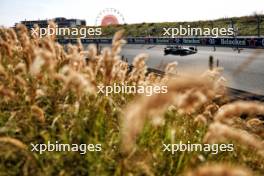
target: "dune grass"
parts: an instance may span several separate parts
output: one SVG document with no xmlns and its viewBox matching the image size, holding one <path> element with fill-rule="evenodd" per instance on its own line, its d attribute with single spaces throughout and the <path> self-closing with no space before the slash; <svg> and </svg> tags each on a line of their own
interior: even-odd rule
<svg viewBox="0 0 264 176">
<path fill-rule="evenodd" d="M 214 119 L 215 115 L 222 110 L 221 106 L 230 102 L 223 100 L 225 96 L 223 85 L 219 81 L 221 77 L 219 70 L 208 71 L 201 77 L 183 78 L 179 75 L 174 77 L 176 66 L 172 64 L 167 66 L 165 75 L 161 77 L 153 74 L 146 75 L 145 55 L 135 58 L 133 70 L 129 73 L 127 63 L 121 61 L 119 54 L 124 41 L 122 40 L 123 32 L 119 32 L 114 36 L 112 48 L 103 50 L 102 53 L 97 53 L 96 48 L 90 45 L 86 51 L 80 43 L 76 46 L 68 46 L 67 52 L 58 44 L 54 40 L 53 35 L 41 39 L 36 36 L 30 38 L 24 26 L 17 26 L 17 34 L 11 29 L 1 29 L 0 36 L 0 97 L 0 175 L 6 176 L 17 175 L 58 175 L 62 176 L 75 175 L 121 175 L 199 175 L 217 175 L 213 172 L 231 175 L 253 175 L 260 176 L 264 174 L 263 150 L 256 145 L 246 145 L 235 138 L 231 138 L 232 134 L 222 136 L 221 132 L 216 139 L 224 137 L 228 139 L 224 143 L 234 143 L 234 151 L 215 154 L 203 151 L 183 152 L 178 151 L 172 154 L 163 150 L 163 144 L 169 144 L 183 142 L 204 143 L 205 137 L 214 133 L 214 125 L 224 126 L 230 133 L 239 129 L 251 135 L 257 143 L 263 146 L 263 122 L 254 119 L 254 114 L 250 113 L 250 117 L 245 120 L 238 118 L 231 119 L 231 123 Z M 168 94 L 162 95 L 157 94 L 150 97 L 134 94 L 112 94 L 108 96 L 96 93 L 97 85 L 110 85 L 114 83 L 123 83 L 129 85 L 156 85 L 163 84 L 168 85 Z M 72 144 L 102 144 L 102 152 L 88 152 L 84 155 L 73 151 L 40 153 L 31 151 L 31 144 L 56 142 Z M 240 104 L 235 106 L 232 116 L 239 116 L 239 112 L 248 113 Z M 263 110 L 263 104 L 253 104 L 252 108 Z M 243 133 L 239 131 L 240 137 L 243 138 Z M 84 61 L 87 56 L 89 58 L 88 62 Z"/>
</svg>

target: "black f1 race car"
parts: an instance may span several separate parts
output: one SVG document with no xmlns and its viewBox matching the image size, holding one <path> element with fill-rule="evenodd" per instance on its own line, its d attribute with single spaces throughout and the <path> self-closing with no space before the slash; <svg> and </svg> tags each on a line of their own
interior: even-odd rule
<svg viewBox="0 0 264 176">
<path fill-rule="evenodd" d="M 172 54 L 173 55 L 178 55 L 183 56 L 197 53 L 197 48 L 195 47 L 184 48 L 180 46 L 176 46 L 178 45 L 174 46 L 168 46 L 164 48 L 164 55 Z"/>
</svg>

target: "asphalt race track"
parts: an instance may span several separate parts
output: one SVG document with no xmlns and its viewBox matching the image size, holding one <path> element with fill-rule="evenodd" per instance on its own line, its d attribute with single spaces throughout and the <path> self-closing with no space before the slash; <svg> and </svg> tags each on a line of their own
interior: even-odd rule
<svg viewBox="0 0 264 176">
<path fill-rule="evenodd" d="M 159 45 L 139 45 L 129 44 L 124 46 L 121 54 L 126 58 L 129 63 L 132 63 L 133 59 L 136 55 L 141 53 L 145 53 L 149 54 L 149 58 L 147 62 L 148 67 L 163 70 L 166 65 L 171 62 L 178 61 L 178 72 L 182 74 L 196 74 L 204 72 L 208 67 L 208 62 L 210 54 L 214 57 L 214 66 L 219 59 L 219 66 L 224 68 L 223 75 L 227 81 L 227 86 L 232 88 L 250 92 L 255 94 L 259 94 L 264 95 L 264 49 L 259 49 L 257 54 L 257 50 L 253 49 L 244 49 L 239 52 L 230 48 L 222 48 L 220 47 L 216 48 L 216 52 L 212 47 L 198 47 L 198 52 L 195 54 L 185 56 L 171 55 L 165 55 L 163 50 L 165 46 Z M 242 63 L 246 63 L 252 61 L 243 68 L 241 72 L 234 74 L 238 68 Z"/>
</svg>

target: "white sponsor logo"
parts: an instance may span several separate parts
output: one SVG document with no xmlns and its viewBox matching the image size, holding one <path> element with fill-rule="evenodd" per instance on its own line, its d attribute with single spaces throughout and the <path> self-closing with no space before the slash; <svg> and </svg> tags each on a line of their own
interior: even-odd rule
<svg viewBox="0 0 264 176">
<path fill-rule="evenodd" d="M 212 45 L 213 44 L 215 44 L 215 39 L 209 39 L 209 43 Z"/>
<path fill-rule="evenodd" d="M 224 45 L 233 45 L 246 46 L 246 41 L 245 40 L 241 40 L 233 39 L 235 40 L 231 39 L 221 39 L 221 44 Z"/>
<path fill-rule="evenodd" d="M 180 44 L 180 39 L 176 38 L 175 41 L 177 44 Z"/>
</svg>

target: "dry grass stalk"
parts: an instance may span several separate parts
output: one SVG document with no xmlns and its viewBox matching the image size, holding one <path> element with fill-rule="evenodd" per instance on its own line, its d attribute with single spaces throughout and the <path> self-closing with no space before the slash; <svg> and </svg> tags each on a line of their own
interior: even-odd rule
<svg viewBox="0 0 264 176">
<path fill-rule="evenodd" d="M 160 76 L 156 75 L 156 74 L 152 72 L 150 73 L 149 73 L 145 79 L 145 84 L 148 85 L 161 85 L 163 83 Z"/>
<path fill-rule="evenodd" d="M 162 79 L 162 82 L 166 83 L 170 79 L 177 75 L 177 69 L 178 63 L 177 61 L 173 61 L 175 62 L 168 63 L 165 68 L 164 71 L 165 73 Z"/>
<path fill-rule="evenodd" d="M 0 63 L 0 76 L 4 76 L 2 77 L 7 78 L 8 76 L 8 74 L 5 69 L 4 66 L 3 67 Z"/>
<path fill-rule="evenodd" d="M 207 119 L 213 119 L 214 114 L 216 113 L 219 108 L 219 106 L 215 103 L 211 102 L 213 103 L 211 103 L 205 107 L 204 112 L 203 110 L 202 116 Z"/>
<path fill-rule="evenodd" d="M 31 105 L 31 112 L 33 116 L 37 118 L 39 122 L 44 123 L 45 121 L 45 114 L 43 110 L 39 107 L 37 105 L 33 105 L 32 107 Z"/>
<path fill-rule="evenodd" d="M 207 124 L 207 120 L 205 116 L 204 118 L 204 115 L 199 114 L 198 116 L 194 118 L 194 122 L 204 124 L 202 125 L 206 125 Z"/>
<path fill-rule="evenodd" d="M 174 104 L 177 108 L 178 106 L 178 112 L 181 113 L 191 113 L 195 112 L 195 110 L 199 108 L 203 105 L 208 101 L 208 96 L 199 90 L 189 89 L 191 90 L 188 90 L 184 93 L 180 95 L 174 100 Z"/>
<path fill-rule="evenodd" d="M 249 120 L 246 122 L 246 125 L 251 128 L 258 126 L 260 126 L 264 124 L 264 122 L 261 120 L 257 118 L 253 118 Z"/>
<path fill-rule="evenodd" d="M 117 55 L 121 52 L 121 48 L 126 42 L 127 41 L 123 40 L 124 34 L 125 31 L 123 30 L 118 30 L 120 31 L 116 32 L 113 38 L 112 43 L 112 53 L 115 57 Z"/>
<path fill-rule="evenodd" d="M 25 150 L 27 150 L 27 145 L 20 141 L 20 140 L 10 137 L 0 137 L 0 142 L 2 143 L 6 143 L 11 144 L 15 146 L 20 149 Z"/>
<path fill-rule="evenodd" d="M 95 88 L 94 86 L 89 79 L 82 74 L 70 68 L 71 67 L 64 66 L 61 71 L 61 73 L 56 76 L 57 79 L 61 79 L 64 83 L 64 86 L 62 90 L 62 94 L 64 94 L 69 90 L 71 90 L 77 93 L 78 97 L 80 97 L 86 93 L 93 93 L 95 92 Z"/>
<path fill-rule="evenodd" d="M 100 63 L 101 67 L 100 69 L 103 75 L 104 81 L 105 86 L 106 85 L 109 85 L 111 82 L 113 78 L 112 71 L 113 73 L 113 69 L 115 65 L 115 63 L 116 65 L 119 59 L 118 57 L 113 57 L 113 56 L 110 49 L 109 48 L 105 48 L 102 52 L 102 56 L 100 60 L 101 64 Z"/>
<path fill-rule="evenodd" d="M 148 97 L 142 97 L 137 100 L 128 106 L 125 112 L 126 115 L 123 120 L 122 138 L 123 148 L 124 152 L 130 152 L 133 147 L 137 136 L 142 129 L 147 116 L 151 114 L 155 111 L 155 114 L 158 114 L 164 110 L 170 105 L 177 99 L 177 93 L 183 93 L 187 90 L 192 89 L 198 89 L 205 94 L 209 100 L 212 96 L 213 92 L 210 83 L 204 79 L 186 79 L 178 78 L 171 81 L 168 85 L 168 93 L 164 94 L 156 94 L 152 96 Z"/>
<path fill-rule="evenodd" d="M 217 164 L 219 165 L 214 164 L 210 164 L 212 165 L 207 165 L 199 167 L 196 169 L 192 171 L 190 171 L 185 175 L 188 176 L 253 176 L 252 173 L 252 172 L 247 169 L 239 167 L 234 167 L 222 164 Z"/>
<path fill-rule="evenodd" d="M 15 92 L 12 90 L 3 86 L 4 85 L 0 85 L 0 95 L 6 100 L 14 100 L 16 96 Z"/>
<path fill-rule="evenodd" d="M 250 134 L 244 130 L 242 130 L 236 129 L 226 125 L 222 124 L 218 122 L 215 122 L 210 125 L 208 130 L 204 138 L 204 143 L 213 143 L 224 142 L 229 140 L 233 140 L 237 142 L 243 146 L 247 146 L 252 149 L 255 149 L 260 156 L 264 157 L 264 146 L 261 140 Z"/>
<path fill-rule="evenodd" d="M 219 109 L 214 118 L 215 121 L 227 123 L 231 121 L 232 123 L 232 119 L 231 118 L 242 115 L 242 114 L 255 115 L 260 114 L 264 114 L 264 105 L 258 102 L 236 101 L 238 102 L 236 102 L 230 103 L 223 106 Z"/>
<path fill-rule="evenodd" d="M 149 56 L 146 54 L 140 54 L 136 56 L 133 61 L 132 66 L 133 64 L 133 69 L 131 73 L 129 75 L 129 79 L 128 77 L 129 82 L 130 82 L 137 85 L 138 84 L 142 84 L 145 80 L 145 75 L 147 72 L 147 67 L 145 62 L 148 58 Z"/>
</svg>

